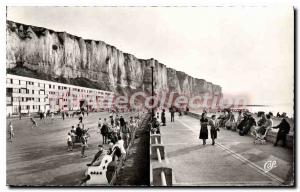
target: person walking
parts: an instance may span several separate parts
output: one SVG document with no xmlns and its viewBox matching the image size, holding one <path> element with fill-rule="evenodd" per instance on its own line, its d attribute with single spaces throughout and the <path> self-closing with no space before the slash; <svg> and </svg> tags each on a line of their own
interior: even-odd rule
<svg viewBox="0 0 300 192">
<path fill-rule="evenodd" d="M 54 118 L 54 113 L 52 111 L 51 116 L 51 121 L 53 124 Z"/>
<path fill-rule="evenodd" d="M 103 144 L 106 144 L 107 140 L 108 130 L 108 126 L 106 120 L 106 118 L 104 118 L 104 122 L 103 123 L 100 131 L 103 139 Z"/>
<path fill-rule="evenodd" d="M 68 153 L 70 151 L 72 151 L 73 147 L 72 137 L 70 132 L 68 132 L 67 142 L 68 150 L 67 149 Z"/>
<path fill-rule="evenodd" d="M 11 121 L 9 124 L 9 132 L 8 130 L 9 134 L 9 141 L 12 142 L 12 138 L 15 136 L 12 123 Z"/>
<path fill-rule="evenodd" d="M 81 152 L 81 158 L 83 158 L 87 157 L 85 154 L 85 150 L 87 146 L 87 139 L 85 135 L 84 134 L 81 138 L 81 147 L 82 145 Z"/>
<path fill-rule="evenodd" d="M 170 108 L 171 118 L 171 122 L 174 122 L 174 119 L 175 111 L 173 107 Z"/>
<path fill-rule="evenodd" d="M 40 111 L 39 110 L 40 121 L 44 120 L 43 119 L 43 117 L 44 113 Z"/>
<path fill-rule="evenodd" d="M 272 128 L 276 129 L 280 129 L 279 130 L 277 134 L 276 143 L 275 141 L 274 146 L 278 146 L 277 145 L 280 140 L 282 140 L 282 146 L 285 147 L 286 145 L 286 140 L 287 134 L 288 134 L 290 130 L 290 126 L 288 122 L 287 123 L 286 113 L 283 113 L 282 116 L 283 118 L 279 125 L 278 125 Z"/>
<path fill-rule="evenodd" d="M 163 109 L 161 114 L 161 118 L 162 126 L 166 126 L 166 120 L 165 113 L 165 109 Z"/>
<path fill-rule="evenodd" d="M 120 115 L 116 114 L 115 121 L 115 126 L 120 126 L 119 120 L 120 120 L 119 116 Z"/>
<path fill-rule="evenodd" d="M 44 122 L 43 122 L 45 125 L 46 121 L 46 114 L 47 116 L 46 112 L 43 112 L 43 116 Z M 53 115 L 54 115 L 54 114 L 53 113 Z"/>
<path fill-rule="evenodd" d="M 32 128 L 37 127 L 38 126 L 35 120 L 31 117 L 30 120 L 32 123 Z"/>
<path fill-rule="evenodd" d="M 127 149 L 129 142 L 130 132 L 129 127 L 125 121 L 125 123 L 122 127 L 121 125 L 120 132 L 121 130 L 121 136 L 124 141 L 124 144 Z"/>
<path fill-rule="evenodd" d="M 102 121 L 100 117 L 98 121 L 98 127 L 100 133 L 101 131 L 102 125 Z"/>
<path fill-rule="evenodd" d="M 212 115 L 211 119 L 210 119 L 208 124 L 210 125 L 210 134 L 211 132 L 212 145 L 216 144 L 215 143 L 215 139 L 217 138 L 217 131 L 219 131 L 218 125 L 216 119 L 216 115 Z"/>
<path fill-rule="evenodd" d="M 110 122 L 112 128 L 114 125 L 114 120 L 113 116 L 110 116 Z"/>
<path fill-rule="evenodd" d="M 125 121 L 122 115 L 120 117 L 120 127 L 121 129 L 124 125 L 125 127 Z"/>
<path fill-rule="evenodd" d="M 200 131 L 199 139 L 202 139 L 203 141 L 203 145 L 207 144 L 206 143 L 206 139 L 208 139 L 208 131 L 207 127 L 208 125 L 208 120 L 206 116 L 206 113 L 202 113 L 200 121 L 201 128 Z"/>
<path fill-rule="evenodd" d="M 65 120 L 65 112 L 63 110 L 62 115 L 62 119 Z"/>
</svg>

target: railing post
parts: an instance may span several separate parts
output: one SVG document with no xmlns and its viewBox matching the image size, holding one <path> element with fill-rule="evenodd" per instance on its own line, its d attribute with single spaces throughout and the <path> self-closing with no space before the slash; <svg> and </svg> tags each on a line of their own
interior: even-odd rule
<svg viewBox="0 0 300 192">
<path fill-rule="evenodd" d="M 161 135 L 159 134 L 150 134 L 151 145 L 152 144 L 159 144 L 161 143 Z M 156 143 L 155 139 L 156 141 L 157 139 L 158 143 Z"/>
<path fill-rule="evenodd" d="M 164 171 L 161 171 L 161 178 L 162 186 L 167 186 L 166 177 Z"/>
<path fill-rule="evenodd" d="M 163 162 L 158 162 L 152 163 L 152 173 L 153 181 L 152 185 L 157 186 L 172 186 L 173 182 L 172 181 L 172 170 L 169 166 L 169 165 L 162 161 Z"/>
<path fill-rule="evenodd" d="M 164 146 L 161 144 L 151 144 L 151 158 L 154 159 L 158 160 L 157 149 L 158 149 L 160 153 L 160 157 L 161 159 L 165 159 L 165 153 Z"/>
<path fill-rule="evenodd" d="M 151 157 L 150 166 L 150 181 L 151 185 L 158 186 L 170 186 L 173 184 L 172 181 L 172 170 L 166 162 L 165 159 L 165 148 L 161 140 L 161 134 L 151 134 L 150 132 L 150 153 Z"/>
</svg>

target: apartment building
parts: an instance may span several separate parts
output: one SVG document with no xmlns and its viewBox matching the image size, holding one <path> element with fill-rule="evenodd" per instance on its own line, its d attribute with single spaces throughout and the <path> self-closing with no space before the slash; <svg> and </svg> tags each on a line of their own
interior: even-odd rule
<svg viewBox="0 0 300 192">
<path fill-rule="evenodd" d="M 10 115 L 22 113 L 33 113 L 41 111 L 43 112 L 49 110 L 53 112 L 61 110 L 62 111 L 71 111 L 78 110 L 82 108 L 90 110 L 99 110 L 107 108 L 113 105 L 114 99 L 114 93 L 112 92 L 72 85 L 42 80 L 20 76 L 8 74 L 6 76 L 6 114 Z"/>
</svg>

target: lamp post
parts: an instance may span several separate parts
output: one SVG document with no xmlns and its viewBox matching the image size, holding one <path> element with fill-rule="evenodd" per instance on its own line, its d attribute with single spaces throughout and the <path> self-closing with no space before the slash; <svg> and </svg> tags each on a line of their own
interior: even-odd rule
<svg viewBox="0 0 300 192">
<path fill-rule="evenodd" d="M 151 58 L 151 81 L 152 95 L 152 108 L 151 117 L 152 121 L 154 117 L 154 105 L 153 107 L 154 103 L 154 60 L 155 59 Z"/>
</svg>

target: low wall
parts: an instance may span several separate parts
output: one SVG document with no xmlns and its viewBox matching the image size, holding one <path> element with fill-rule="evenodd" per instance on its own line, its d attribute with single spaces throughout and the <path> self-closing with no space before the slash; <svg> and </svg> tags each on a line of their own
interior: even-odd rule
<svg viewBox="0 0 300 192">
<path fill-rule="evenodd" d="M 290 124 L 291 130 L 289 134 L 287 136 L 287 140 L 286 144 L 288 148 L 293 148 L 294 144 L 293 141 L 294 143 L 294 123 L 293 119 L 288 119 L 288 123 Z M 275 143 L 277 135 L 278 129 L 271 129 L 267 134 L 266 139 L 268 142 Z M 190 112 L 186 112 L 186 115 L 190 116 L 194 118 L 199 119 L 201 118 L 201 115 L 197 113 Z M 274 117 L 275 118 L 272 118 L 274 126 L 280 123 L 281 119 L 281 118 Z"/>
<path fill-rule="evenodd" d="M 161 134 L 154 134 L 150 132 L 150 185 L 153 186 L 172 186 L 173 184 L 173 176 L 172 169 L 169 165 L 168 161 L 166 161 L 166 153 L 164 143 L 163 145 Z"/>
</svg>

